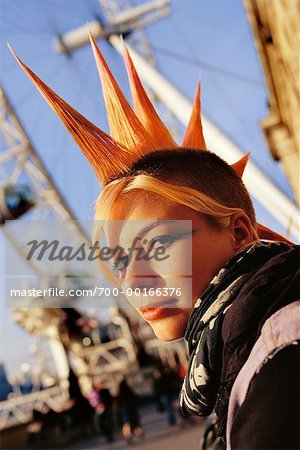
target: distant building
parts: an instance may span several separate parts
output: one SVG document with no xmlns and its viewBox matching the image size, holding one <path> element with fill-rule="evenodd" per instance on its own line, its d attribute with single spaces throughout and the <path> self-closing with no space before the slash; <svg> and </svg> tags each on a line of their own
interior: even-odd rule
<svg viewBox="0 0 300 450">
<path fill-rule="evenodd" d="M 3 401 L 7 399 L 9 393 L 13 391 L 11 384 L 8 381 L 4 364 L 2 363 L 0 363 L 0 401 Z"/>
<path fill-rule="evenodd" d="M 264 132 L 270 149 L 274 159 L 279 160 L 289 180 L 297 201 L 300 205 L 299 181 L 300 159 L 299 124 L 300 98 L 299 75 L 299 62 L 300 40 L 299 26 L 300 20 L 300 0 L 244 0 L 250 23 L 252 27 L 257 48 L 261 58 L 269 93 L 269 115 L 261 123 Z"/>
</svg>

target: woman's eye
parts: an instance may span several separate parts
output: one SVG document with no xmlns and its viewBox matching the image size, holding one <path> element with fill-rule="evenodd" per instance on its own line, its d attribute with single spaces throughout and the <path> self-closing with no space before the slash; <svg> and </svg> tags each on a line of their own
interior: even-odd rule
<svg viewBox="0 0 300 450">
<path fill-rule="evenodd" d="M 176 241 L 176 238 L 174 236 L 170 235 L 164 235 L 151 239 L 151 240 L 149 244 L 151 248 L 159 248 L 161 247 L 166 248 L 174 242 Z"/>
</svg>

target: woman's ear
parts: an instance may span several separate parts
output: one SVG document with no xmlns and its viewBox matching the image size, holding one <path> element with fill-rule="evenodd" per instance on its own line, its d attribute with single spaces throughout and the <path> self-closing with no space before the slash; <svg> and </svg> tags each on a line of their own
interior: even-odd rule
<svg viewBox="0 0 300 450">
<path fill-rule="evenodd" d="M 237 250 L 249 243 L 253 242 L 254 238 L 252 225 L 250 219 L 244 211 L 239 211 L 231 216 L 230 227 L 232 235 L 234 249 Z"/>
</svg>

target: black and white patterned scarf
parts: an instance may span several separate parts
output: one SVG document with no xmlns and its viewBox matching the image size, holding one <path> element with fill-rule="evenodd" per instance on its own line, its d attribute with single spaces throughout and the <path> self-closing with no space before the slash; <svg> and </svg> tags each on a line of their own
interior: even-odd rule
<svg viewBox="0 0 300 450">
<path fill-rule="evenodd" d="M 202 295 L 196 302 L 188 322 L 185 337 L 189 345 L 190 361 L 189 367 L 185 377 L 179 398 L 181 411 L 185 415 L 209 415 L 214 408 L 220 381 L 222 362 L 222 345 L 221 332 L 225 313 L 230 307 L 244 285 L 265 262 L 274 256 L 288 248 L 287 244 L 281 242 L 262 241 L 253 243 L 247 250 L 238 252 L 219 272 L 213 279 Z"/>
</svg>

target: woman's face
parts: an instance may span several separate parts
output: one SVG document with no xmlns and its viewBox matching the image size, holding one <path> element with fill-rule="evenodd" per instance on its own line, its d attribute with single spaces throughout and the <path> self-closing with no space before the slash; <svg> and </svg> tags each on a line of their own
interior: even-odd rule
<svg viewBox="0 0 300 450">
<path fill-rule="evenodd" d="M 108 246 L 113 249 L 121 247 L 125 250 L 115 254 L 119 256 L 114 260 L 114 266 L 118 276 L 121 290 L 140 315 L 149 323 L 158 338 L 166 341 L 173 340 L 183 337 L 188 319 L 194 304 L 215 275 L 235 252 L 232 236 L 229 228 L 218 230 L 209 223 L 204 215 L 190 208 L 168 200 L 154 194 L 148 194 L 145 201 L 145 196 L 138 195 L 130 201 L 119 205 L 125 213 L 121 216 L 125 221 L 105 223 L 104 229 Z M 137 249 L 130 253 L 129 248 Z"/>
</svg>

